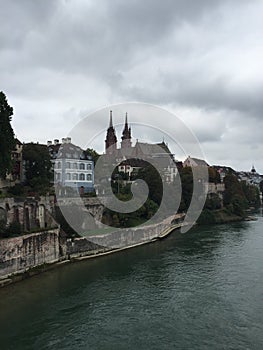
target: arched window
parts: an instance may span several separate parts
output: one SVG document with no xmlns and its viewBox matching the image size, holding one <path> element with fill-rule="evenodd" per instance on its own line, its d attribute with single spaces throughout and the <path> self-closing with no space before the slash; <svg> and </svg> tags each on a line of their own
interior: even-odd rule
<svg viewBox="0 0 263 350">
<path fill-rule="evenodd" d="M 78 180 L 78 175 L 79 174 L 75 173 L 73 175 L 73 180 Z"/>
<path fill-rule="evenodd" d="M 73 167 L 74 169 L 78 169 L 78 167 L 77 163 L 73 163 Z"/>
<path fill-rule="evenodd" d="M 84 181 L 85 180 L 85 176 L 82 172 L 79 177 L 79 181 L 80 180 Z"/>
<path fill-rule="evenodd" d="M 80 163 L 80 169 L 83 170 L 85 169 L 85 164 L 84 163 Z"/>
<path fill-rule="evenodd" d="M 91 181 L 92 179 L 92 178 L 91 174 L 87 174 L 87 181 Z"/>
<path fill-rule="evenodd" d="M 87 170 L 91 170 L 91 164 L 87 164 Z"/>
<path fill-rule="evenodd" d="M 61 162 L 57 162 L 57 168 L 60 169 L 61 169 Z"/>
<path fill-rule="evenodd" d="M 71 168 L 71 166 L 70 162 L 66 162 L 66 168 L 69 169 Z"/>
<path fill-rule="evenodd" d="M 66 175 L 66 180 L 71 180 L 71 175 L 72 174 L 68 173 Z"/>
</svg>

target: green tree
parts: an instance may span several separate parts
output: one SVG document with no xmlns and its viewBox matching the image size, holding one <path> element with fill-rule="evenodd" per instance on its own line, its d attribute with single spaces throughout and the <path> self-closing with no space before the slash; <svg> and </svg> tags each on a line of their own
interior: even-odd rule
<svg viewBox="0 0 263 350">
<path fill-rule="evenodd" d="M 97 161 L 100 156 L 96 151 L 97 150 L 91 149 L 93 148 L 88 148 L 86 151 L 87 155 L 91 156 L 94 162 L 94 166 L 95 165 Z"/>
<path fill-rule="evenodd" d="M 193 192 L 193 177 L 192 168 L 190 167 L 185 167 L 179 170 L 179 171 L 182 187 L 182 196 L 180 205 L 179 210 L 179 212 L 183 212 L 187 210 L 189 207 L 192 198 Z"/>
<path fill-rule="evenodd" d="M 149 199 L 153 200 L 158 206 L 162 203 L 163 187 L 162 180 L 160 175 L 153 165 L 147 163 L 147 165 L 139 170 L 138 173 L 134 179 L 140 179 L 144 180 L 147 184 L 149 189 Z"/>
<path fill-rule="evenodd" d="M 53 175 L 51 170 L 52 166 L 51 159 L 47 148 L 45 145 L 30 143 L 24 145 L 23 152 L 23 158 L 25 162 L 25 170 L 26 180 L 27 184 L 37 191 L 40 191 L 49 186 L 51 180 Z"/>
<path fill-rule="evenodd" d="M 9 105 L 5 95 L 1 90 L 0 95 L 0 177 L 5 179 L 7 173 L 11 171 L 12 167 L 12 163 L 11 154 L 12 151 L 15 147 L 15 142 L 14 133 L 12 127 L 10 123 L 12 119 L 13 112 L 13 108 Z"/>
<path fill-rule="evenodd" d="M 209 182 L 212 183 L 219 183 L 221 182 L 220 178 L 220 174 L 212 167 L 210 167 L 208 168 Z"/>
<path fill-rule="evenodd" d="M 232 213 L 242 217 L 244 216 L 244 211 L 248 206 L 248 201 L 245 195 L 242 187 L 242 183 L 238 181 L 237 177 L 233 174 L 228 174 L 224 179 L 225 186 L 224 199 L 223 199 L 225 207 Z"/>
<path fill-rule="evenodd" d="M 210 210 L 214 210 L 221 209 L 222 205 L 220 197 L 215 193 L 210 193 L 212 194 L 208 195 L 206 200 L 204 208 Z"/>
</svg>

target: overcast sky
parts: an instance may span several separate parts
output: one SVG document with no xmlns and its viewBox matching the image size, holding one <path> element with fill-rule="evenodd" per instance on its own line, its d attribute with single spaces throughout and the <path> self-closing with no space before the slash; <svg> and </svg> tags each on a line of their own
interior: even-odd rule
<svg viewBox="0 0 263 350">
<path fill-rule="evenodd" d="M 190 128 L 199 140 L 207 161 L 211 164 L 225 164 L 240 170 L 250 170 L 252 164 L 263 174 L 262 152 L 263 148 L 263 38 L 263 1 L 253 0 L 129 0 L 8 0 L 0 0 L 0 88 L 7 96 L 9 102 L 14 108 L 13 127 L 18 138 L 23 142 L 38 141 L 44 143 L 48 140 L 67 136 L 77 123 L 90 113 L 113 104 L 133 101 L 146 103 L 161 107 L 175 114 Z M 88 135 L 101 133 L 101 143 L 94 144 L 98 151 L 104 151 L 104 130 L 108 124 L 108 108 L 96 118 L 90 119 Z M 173 128 L 173 118 L 170 114 L 167 120 L 155 118 L 152 122 L 152 126 L 160 129 L 169 126 L 170 135 L 177 132 Z M 114 122 L 122 123 L 125 115 L 114 113 Z M 150 124 L 150 115 L 140 116 L 142 122 Z M 131 122 L 138 120 L 138 116 L 128 114 Z M 133 129 L 134 139 L 143 137 L 138 129 L 138 136 Z"/>
</svg>

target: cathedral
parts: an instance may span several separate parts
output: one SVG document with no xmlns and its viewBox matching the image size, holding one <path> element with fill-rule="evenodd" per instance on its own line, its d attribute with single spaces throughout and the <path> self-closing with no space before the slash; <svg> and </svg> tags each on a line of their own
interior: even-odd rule
<svg viewBox="0 0 263 350">
<path fill-rule="evenodd" d="M 112 115 L 112 111 L 110 111 L 110 121 L 108 129 L 107 128 L 107 133 L 105 143 L 105 152 L 106 154 L 117 153 L 117 139 L 114 127 L 113 126 Z M 128 121 L 127 112 L 126 114 L 125 121 L 125 125 L 123 131 L 121 139 L 122 139 L 121 144 L 121 148 L 130 148 L 132 147 L 131 136 L 131 128 L 128 127 Z"/>
<path fill-rule="evenodd" d="M 119 171 L 123 172 L 123 168 L 130 176 L 133 171 L 144 166 L 142 159 L 151 162 L 154 160 L 160 165 L 161 163 L 163 170 L 163 177 L 166 182 L 172 182 L 177 173 L 177 163 L 174 158 L 167 145 L 164 141 L 156 144 L 140 142 L 137 140 L 133 147 L 132 144 L 131 129 L 128 124 L 128 117 L 126 112 L 124 128 L 121 137 L 120 148 L 117 147 L 117 138 L 113 122 L 112 111 L 110 111 L 110 117 L 109 126 L 107 130 L 105 142 L 105 154 L 108 155 L 113 156 L 119 164 Z"/>
</svg>

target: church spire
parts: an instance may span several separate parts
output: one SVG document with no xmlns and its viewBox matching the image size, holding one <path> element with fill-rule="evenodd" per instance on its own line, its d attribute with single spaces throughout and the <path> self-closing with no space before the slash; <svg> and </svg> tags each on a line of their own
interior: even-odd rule
<svg viewBox="0 0 263 350">
<path fill-rule="evenodd" d="M 112 117 L 112 111 L 110 111 L 110 120 L 108 130 L 107 128 L 107 133 L 105 143 L 105 152 L 106 154 L 113 153 L 117 148 L 117 138 L 115 132 L 115 130 L 113 126 Z"/>
<path fill-rule="evenodd" d="M 109 128 L 113 127 L 112 116 L 112 109 L 110 112 L 110 119 Z"/>
<path fill-rule="evenodd" d="M 131 147 L 131 128 L 128 127 L 128 115 L 126 112 L 125 119 L 125 125 L 123 130 L 122 137 L 121 148 L 130 147 Z"/>
</svg>

